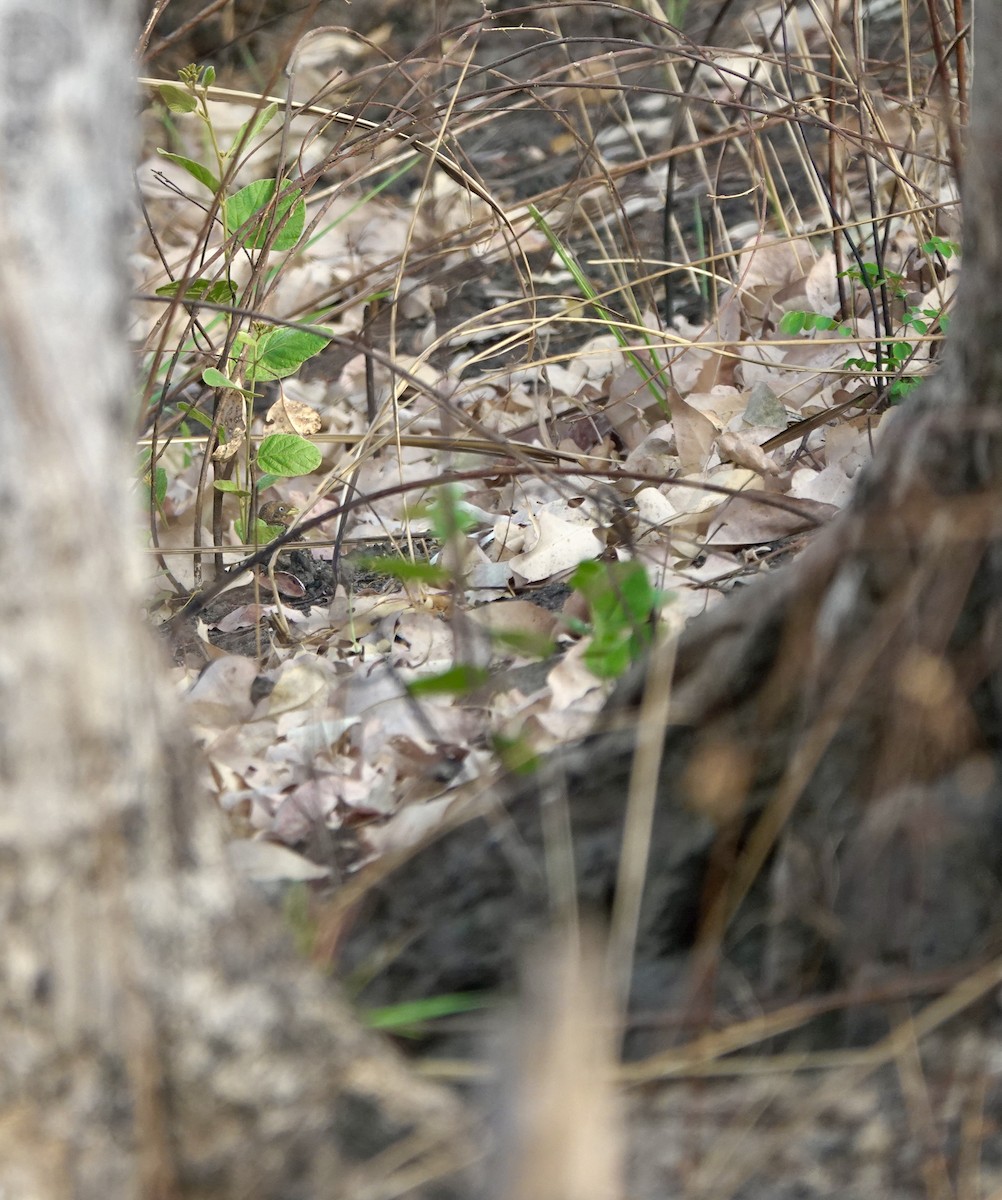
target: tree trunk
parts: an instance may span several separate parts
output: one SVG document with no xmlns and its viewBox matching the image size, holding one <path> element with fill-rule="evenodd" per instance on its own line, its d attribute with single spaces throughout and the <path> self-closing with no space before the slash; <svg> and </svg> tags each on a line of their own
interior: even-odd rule
<svg viewBox="0 0 1002 1200">
<path fill-rule="evenodd" d="M 134 143 L 131 0 L 0 0 L 0 479 L 4 532 L 0 547 L 0 773 L 0 911 L 4 930 L 0 970 L 0 1192 L 7 1196 L 104 1200 L 108 1198 L 394 1196 L 454 1170 L 467 1154 L 452 1098 L 410 1078 L 389 1051 L 361 1031 L 324 981 L 295 955 L 276 915 L 238 890 L 223 861 L 221 829 L 200 788 L 193 754 L 147 632 L 141 628 L 130 405 L 132 381 L 126 336 L 128 288 L 125 264 Z"/>
</svg>

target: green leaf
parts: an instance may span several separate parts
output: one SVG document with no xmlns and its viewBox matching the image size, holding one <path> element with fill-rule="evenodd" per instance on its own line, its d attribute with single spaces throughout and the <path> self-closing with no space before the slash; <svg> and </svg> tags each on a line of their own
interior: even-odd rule
<svg viewBox="0 0 1002 1200">
<path fill-rule="evenodd" d="M 220 189 L 220 183 L 208 168 L 192 159 L 158 148 L 157 153 L 164 158 L 177 164 L 184 168 L 190 175 L 214 194 L 218 193 Z"/>
<path fill-rule="evenodd" d="M 239 484 L 232 480 L 220 479 L 213 482 L 214 489 L 222 493 L 233 494 L 241 496 L 248 496 L 251 494 L 245 489 L 241 488 Z"/>
<path fill-rule="evenodd" d="M 496 733 L 492 739 L 492 748 L 506 771 L 512 774 L 529 775 L 535 772 L 540 764 L 540 759 L 523 736 L 509 737 Z"/>
<path fill-rule="evenodd" d="M 277 103 L 271 103 L 262 109 L 246 122 L 239 127 L 229 147 L 224 153 L 224 157 L 229 157 L 240 149 L 247 149 L 272 120 L 279 109 Z"/>
<path fill-rule="evenodd" d="M 258 449 L 257 465 L 260 470 L 279 477 L 290 477 L 308 474 L 318 468 L 322 461 L 322 454 L 313 444 L 296 434 L 273 434 L 263 439 Z"/>
<path fill-rule="evenodd" d="M 935 236 L 923 244 L 921 248 L 926 254 L 939 254 L 944 258 L 948 259 L 959 253 L 960 249 L 959 243 Z"/>
<path fill-rule="evenodd" d="M 215 389 L 227 389 L 239 392 L 243 395 L 250 397 L 256 395 L 254 391 L 240 387 L 217 369 L 211 367 L 204 369 L 201 376 L 204 383 L 208 386 Z"/>
<path fill-rule="evenodd" d="M 407 686 L 407 690 L 411 696 L 444 695 L 458 695 L 466 693 L 484 685 L 489 679 L 490 675 L 488 669 L 470 664 L 459 664 L 437 674 L 411 681 Z"/>
<path fill-rule="evenodd" d="M 153 489 L 155 502 L 158 508 L 162 506 L 165 499 L 168 485 L 168 477 L 165 469 L 158 466 L 153 473 Z M 148 473 L 146 479 L 147 484 L 151 483 Z"/>
<path fill-rule="evenodd" d="M 784 314 L 779 323 L 779 330 L 784 334 L 788 336 L 796 336 L 802 332 L 806 324 L 807 312 L 793 310 Z"/>
<path fill-rule="evenodd" d="M 421 1025 L 430 1020 L 472 1011 L 488 1007 L 492 1004 L 492 998 L 482 993 L 467 993 L 463 994 L 441 995 L 421 1000 L 405 1002 L 364 1012 L 362 1016 L 364 1023 L 371 1028 L 400 1033 L 405 1031 L 418 1032 Z"/>
<path fill-rule="evenodd" d="M 246 544 L 267 545 L 286 530 L 281 526 L 272 526 L 267 524 L 259 519 L 255 521 L 254 532 L 247 537 L 244 521 L 238 518 L 235 522 L 235 529 L 238 537 Z"/>
<path fill-rule="evenodd" d="M 210 65 L 204 68 L 201 81 L 202 86 L 207 88 L 212 86 L 215 82 L 216 74 L 215 68 Z"/>
<path fill-rule="evenodd" d="M 250 249 L 261 249 L 267 245 L 273 226 L 280 229 L 272 244 L 272 249 L 279 251 L 290 250 L 298 243 L 305 225 L 305 206 L 300 188 L 286 187 L 278 199 L 273 213 L 265 214 L 275 194 L 276 184 L 273 179 L 254 181 L 224 201 L 226 226 L 231 232 L 240 230 L 239 239 L 241 244 Z M 266 224 L 265 215 L 270 217 Z"/>
<path fill-rule="evenodd" d="M 198 103 L 196 98 L 188 91 L 172 84 L 162 84 L 159 88 L 160 96 L 171 112 L 181 114 L 192 113 L 197 107 Z"/>
<path fill-rule="evenodd" d="M 637 621 L 647 621 L 656 609 L 659 598 L 657 590 L 651 585 L 647 572 L 640 563 L 615 564 L 627 567 L 627 571 L 614 571 L 614 577 L 618 576 L 618 593 L 622 598 L 630 617 Z"/>
<path fill-rule="evenodd" d="M 211 430 L 213 423 L 209 417 L 196 409 L 193 405 L 182 402 L 177 405 L 181 411 L 205 428 Z"/>
<path fill-rule="evenodd" d="M 444 485 L 436 490 L 434 498 L 427 511 L 435 537 L 442 541 L 447 541 L 454 537 L 467 533 L 476 527 L 477 521 L 463 505 L 463 493 L 459 485 Z"/>
<path fill-rule="evenodd" d="M 614 638 L 600 638 L 596 637 L 585 650 L 583 657 L 587 668 L 598 678 L 613 679 L 622 675 L 630 665 L 631 659 L 629 639 L 624 637 Z"/>
<path fill-rule="evenodd" d="M 227 280 L 211 280 L 201 277 L 190 282 L 183 295 L 184 300 L 195 302 L 202 300 L 220 304 L 232 304 L 236 297 L 236 288 Z M 157 295 L 171 297 L 178 295 L 181 288 L 181 281 L 175 281 L 155 289 Z"/>
<path fill-rule="evenodd" d="M 616 678 L 645 652 L 654 636 L 651 620 L 663 596 L 651 585 L 643 564 L 633 562 L 603 564 L 590 560 L 579 565 L 569 581 L 588 601 L 592 622 L 592 642 L 585 648 L 584 659 L 589 671 L 601 678 Z"/>
<path fill-rule="evenodd" d="M 579 591 L 590 601 L 592 597 L 598 594 L 598 589 L 604 577 L 603 565 L 593 560 L 588 560 L 579 564 L 569 579 L 570 586 Z"/>
<path fill-rule="evenodd" d="M 493 642 L 512 650 L 525 657 L 531 657 L 541 659 L 547 659 L 556 653 L 556 645 L 551 638 L 537 633 L 515 630 L 507 631 L 492 631 L 491 636 Z"/>
<path fill-rule="evenodd" d="M 298 370 L 302 363 L 318 353 L 329 344 L 330 339 L 289 327 L 282 327 L 268 331 L 257 340 L 256 346 L 252 351 L 246 373 L 247 381 L 268 381 L 286 377 Z"/>
</svg>

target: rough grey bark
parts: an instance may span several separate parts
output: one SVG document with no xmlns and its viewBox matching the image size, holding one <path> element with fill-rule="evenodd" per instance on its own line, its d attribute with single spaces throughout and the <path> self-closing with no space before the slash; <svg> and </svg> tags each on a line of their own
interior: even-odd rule
<svg viewBox="0 0 1002 1200">
<path fill-rule="evenodd" d="M 411 1079 L 388 1051 L 361 1032 L 322 978 L 296 957 L 276 915 L 238 891 L 223 859 L 221 829 L 199 790 L 192 753 L 140 617 L 132 460 L 125 258 L 134 145 L 130 0 L 1 0 L 0 5 L 0 437 L 0 791 L 0 1192 L 9 1196 L 105 1200 L 109 1198 L 395 1196 L 454 1171 L 468 1154 L 451 1098 Z"/>
</svg>

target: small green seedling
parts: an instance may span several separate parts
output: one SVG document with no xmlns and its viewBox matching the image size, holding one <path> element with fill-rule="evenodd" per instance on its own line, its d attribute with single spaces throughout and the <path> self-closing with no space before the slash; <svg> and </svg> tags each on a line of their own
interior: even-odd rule
<svg viewBox="0 0 1002 1200">
<path fill-rule="evenodd" d="M 582 594 L 588 604 L 590 620 L 586 623 L 575 623 L 578 632 L 590 634 L 592 639 L 583 656 L 588 669 L 600 679 L 618 678 L 649 649 L 654 637 L 656 617 L 665 595 L 651 585 L 645 567 L 636 561 L 605 563 L 588 561 L 580 564 L 570 579 L 571 586 Z"/>
<path fill-rule="evenodd" d="M 920 377 L 905 373 L 916 348 L 909 340 L 898 337 L 884 343 L 884 363 L 879 365 L 875 359 L 864 356 L 850 356 L 845 361 L 845 369 L 865 375 L 870 375 L 880 370 L 882 376 L 891 378 L 888 395 L 892 403 L 898 403 L 921 383 Z M 785 313 L 779 323 L 780 331 L 789 336 L 796 336 L 803 332 L 835 332 L 839 337 L 856 337 L 856 331 L 847 323 L 817 312 L 795 310 Z M 882 272 L 876 263 L 867 262 L 839 273 L 843 277 L 872 289 L 886 287 L 896 300 L 904 300 L 907 294 L 904 278 L 895 272 Z M 911 330 L 923 336 L 937 325 L 944 334 L 949 328 L 949 316 L 939 307 L 906 306 L 901 321 L 899 332 Z M 934 236 L 920 247 L 926 255 L 949 259 L 960 251 L 957 243 Z"/>
<path fill-rule="evenodd" d="M 201 277 L 173 281 L 156 290 L 161 297 L 181 297 L 186 303 L 238 308 L 252 299 L 242 295 L 232 280 L 236 254 L 256 251 L 291 252 L 300 244 L 305 226 L 306 212 L 302 189 L 282 177 L 257 180 L 231 192 L 230 183 L 239 159 L 249 154 L 277 115 L 279 105 L 269 102 L 238 129 L 227 147 L 222 145 L 209 108 L 209 92 L 215 81 L 214 68 L 191 65 L 180 70 L 178 84 L 162 84 L 159 96 L 172 114 L 192 117 L 202 123 L 212 162 L 202 162 L 161 148 L 161 156 L 178 165 L 213 196 L 213 211 L 222 228 L 222 278 Z M 260 385 L 288 377 L 329 344 L 331 338 L 306 319 L 301 327 L 254 322 L 233 332 L 225 360 L 202 371 L 202 381 L 218 395 L 243 398 L 244 421 L 235 425 L 242 437 L 249 426 L 252 405 Z M 254 460 L 238 460 L 239 479 L 216 479 L 216 489 L 234 494 L 242 501 L 242 517 L 237 523 L 240 536 L 248 535 L 249 498 L 277 479 L 305 475 L 317 469 L 323 459 L 314 444 L 296 434 L 280 434 L 263 439 Z M 282 530 L 259 521 L 249 541 L 268 542 Z M 215 426 L 207 416 L 189 407 L 186 414 L 211 429 Z M 224 312 L 218 320 L 240 324 L 246 319 L 239 312 Z M 229 431 L 219 428 L 218 437 L 224 443 Z M 157 490 L 167 486 L 156 477 Z"/>
</svg>

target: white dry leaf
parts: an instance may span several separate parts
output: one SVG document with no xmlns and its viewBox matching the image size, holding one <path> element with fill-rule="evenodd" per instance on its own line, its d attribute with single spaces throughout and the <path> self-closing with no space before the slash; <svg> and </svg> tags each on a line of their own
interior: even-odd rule
<svg viewBox="0 0 1002 1200">
<path fill-rule="evenodd" d="M 627 450 L 632 453 L 635 448 L 640 445 L 650 432 L 651 424 L 646 414 L 646 406 L 642 397 L 638 397 L 611 402 L 604 408 L 604 415 L 613 431 Z"/>
<path fill-rule="evenodd" d="M 508 585 L 511 573 L 508 562 L 493 562 L 485 556 L 482 561 L 478 561 L 464 573 L 465 594 L 471 603 L 482 603 L 488 601 L 501 601 L 509 592 Z"/>
<path fill-rule="evenodd" d="M 385 657 L 381 657 L 357 670 L 345 681 L 341 697 L 346 712 L 360 717 L 360 727 L 352 737 L 366 761 L 373 762 L 380 756 L 388 740 L 395 735 L 422 736 L 426 728 L 398 672 L 385 666 Z"/>
<path fill-rule="evenodd" d="M 258 674 L 257 666 L 252 659 L 234 655 L 228 655 L 209 664 L 183 700 L 190 719 L 202 725 L 219 728 L 249 720 L 254 710 L 254 704 L 251 698 L 251 687 Z"/>
<path fill-rule="evenodd" d="M 743 393 L 733 386 L 724 384 L 716 384 L 708 392 L 696 392 L 686 395 L 685 402 L 708 418 L 717 430 L 722 430 L 737 416 L 744 412 L 746 403 Z"/>
<path fill-rule="evenodd" d="M 629 359 L 624 359 L 623 363 L 615 369 L 608 383 L 608 403 L 604 412 L 608 418 L 610 408 L 614 412 L 627 406 L 635 413 L 641 413 L 648 409 L 656 406 L 656 401 L 648 386 L 646 378 Z"/>
<path fill-rule="evenodd" d="M 673 324 L 673 330 L 678 340 L 673 339 L 667 343 L 666 349 L 670 378 L 675 389 L 684 394 L 693 390 L 697 379 L 710 354 L 709 350 L 699 348 L 700 340 L 715 340 L 716 329 L 691 324 L 679 316 Z"/>
<path fill-rule="evenodd" d="M 528 600 L 518 599 L 497 601 L 473 610 L 469 614 L 470 619 L 494 635 L 508 635 L 512 634 L 541 639 L 552 637 L 558 619 L 554 612 L 544 609 Z"/>
<path fill-rule="evenodd" d="M 290 845 L 304 841 L 318 828 L 327 827 L 331 816 L 336 808 L 337 796 L 330 778 L 313 778 L 301 783 L 282 799 L 268 828 L 269 834 Z"/>
<path fill-rule="evenodd" d="M 328 669 L 315 657 L 304 657 L 283 664 L 272 690 L 262 703 L 263 714 L 273 718 L 279 714 L 317 704 L 326 704 L 328 691 L 335 683 Z"/>
<path fill-rule="evenodd" d="M 584 661 L 584 655 L 589 643 L 587 638 L 574 645 L 547 675 L 547 682 L 551 695 L 551 708 L 561 711 L 579 703 L 587 696 L 605 687 L 602 681 L 587 668 Z"/>
<path fill-rule="evenodd" d="M 231 865 L 240 875 L 256 883 L 293 882 L 308 882 L 328 878 L 331 869 L 314 863 L 284 846 L 269 841 L 245 839 L 231 841 L 225 849 Z"/>
<path fill-rule="evenodd" d="M 768 57 L 763 55 L 760 47 L 753 42 L 738 46 L 719 50 L 707 48 L 702 52 L 708 57 L 698 66 L 698 76 L 713 101 L 726 104 L 739 102 L 745 104 L 744 98 L 750 85 L 761 90 L 767 102 L 771 98 L 776 104 L 781 93 L 775 88 L 773 81 L 774 66 Z"/>
<path fill-rule="evenodd" d="M 269 408 L 264 421 L 264 434 L 274 434 L 293 433 L 307 438 L 319 432 L 323 424 L 321 416 L 315 409 L 304 403 L 286 396 L 282 396 Z"/>
<path fill-rule="evenodd" d="M 275 605 L 258 604 L 251 603 L 244 605 L 238 606 L 210 626 L 219 632 L 227 633 L 236 632 L 243 629 L 252 628 L 261 623 L 267 615 L 275 611 Z"/>
<path fill-rule="evenodd" d="M 636 509 L 640 522 L 638 536 L 642 538 L 653 533 L 660 527 L 668 523 L 677 515 L 676 510 L 667 496 L 654 487 L 645 487 L 638 492 L 635 498 Z"/>
<path fill-rule="evenodd" d="M 788 239 L 769 234 L 753 236 L 738 252 L 738 261 L 740 286 L 743 291 L 762 287 L 770 295 L 801 278 L 809 271 L 814 259 L 814 253 L 809 240 L 805 238 Z"/>
<path fill-rule="evenodd" d="M 803 467 L 794 471 L 790 483 L 789 494 L 794 497 L 811 500 L 841 508 L 847 504 L 853 493 L 853 484 L 840 464 L 825 467 L 820 473 Z"/>
<path fill-rule="evenodd" d="M 838 466 L 851 478 L 872 459 L 871 439 L 866 430 L 858 430 L 848 424 L 841 424 L 827 430 L 825 441 L 825 458 L 828 466 Z"/>
<path fill-rule="evenodd" d="M 825 389 L 835 387 L 843 380 L 845 359 L 855 344 L 827 336 L 832 339 L 820 344 L 810 340 L 802 340 L 793 345 L 780 345 L 770 341 L 749 339 L 741 345 L 743 380 L 748 387 L 762 383 L 772 389 L 786 407 L 800 410 L 811 401 L 818 401 Z"/>
<path fill-rule="evenodd" d="M 674 388 L 684 394 L 694 390 L 697 378 L 704 373 L 707 361 L 712 357 L 720 357 L 716 346 L 734 341 L 741 336 L 741 313 L 734 292 L 723 295 L 715 320 L 696 325 L 680 315 L 674 318 L 670 331 L 666 333 L 662 353 L 667 355 L 668 375 Z M 702 343 L 714 343 L 712 348 L 702 346 Z"/>
<path fill-rule="evenodd" d="M 340 587 L 330 603 L 328 618 L 332 634 L 348 631 L 353 639 L 360 638 L 371 632 L 391 615 L 412 609 L 413 603 L 403 591 L 384 595 L 347 595 Z"/>
<path fill-rule="evenodd" d="M 586 736 L 594 729 L 595 721 L 605 704 L 607 693 L 604 689 L 597 689 L 583 696 L 573 707 L 557 710 L 543 710 L 533 714 L 526 723 L 524 729 L 527 739 L 537 753 L 545 753 L 551 750 L 566 746 L 571 742 Z"/>
<path fill-rule="evenodd" d="M 307 312 L 325 308 L 332 291 L 337 290 L 338 282 L 337 273 L 329 263 L 311 257 L 301 258 L 294 266 L 285 266 L 269 297 L 269 310 L 280 313 Z"/>
<path fill-rule="evenodd" d="M 398 303 L 400 314 L 407 320 L 429 320 L 434 317 L 436 299 L 441 307 L 441 291 L 426 282 L 422 283 L 406 276 L 401 282 Z"/>
<path fill-rule="evenodd" d="M 456 660 L 456 632 L 451 623 L 434 614 L 411 609 L 402 612 L 384 623 L 380 631 L 392 645 L 388 660 L 399 673 L 402 680 L 410 680 L 414 674 L 427 675 L 447 670 Z M 464 651 L 473 651 L 475 647 L 464 647 Z"/>
<path fill-rule="evenodd" d="M 808 273 L 805 282 L 806 310 L 832 317 L 839 310 L 841 301 L 839 295 L 837 265 L 834 253 L 828 249 L 821 254 Z"/>
<path fill-rule="evenodd" d="M 708 514 L 726 502 L 730 497 L 726 494 L 708 491 L 698 487 L 673 486 L 668 488 L 667 497 L 679 515 L 672 522 L 673 529 L 678 527 L 698 529 L 704 525 Z M 762 490 L 762 478 L 746 468 L 733 468 L 726 466 L 708 474 L 691 477 L 694 483 L 707 483 L 735 491 Z"/>
<path fill-rule="evenodd" d="M 624 471 L 628 474 L 632 472 L 648 475 L 662 475 L 666 478 L 679 469 L 680 463 L 677 455 L 672 426 L 665 422 L 661 422 L 646 435 L 629 453 L 624 464 Z"/>
<path fill-rule="evenodd" d="M 370 762 L 362 763 L 358 774 L 339 773 L 337 781 L 338 800 L 344 807 L 360 812 L 388 816 L 399 808 L 400 781 L 391 764 L 384 761 L 377 765 Z"/>
<path fill-rule="evenodd" d="M 397 355 L 394 359 L 394 369 L 392 377 L 394 383 L 393 394 L 397 399 L 408 391 L 416 390 L 420 396 L 422 393 L 436 395 L 443 390 L 444 372 L 420 356 L 408 355 Z M 390 394 L 389 389 L 390 372 L 386 369 L 377 369 L 376 375 L 381 385 L 385 387 L 384 397 Z"/>
<path fill-rule="evenodd" d="M 586 502 L 588 497 L 594 493 L 594 481 L 582 476 L 565 476 L 562 481 L 565 486 L 565 494 L 554 499 L 544 500 L 535 510 L 537 516 L 543 512 L 562 520 L 578 523 L 587 523 L 589 519 L 587 513 L 593 511 Z"/>
<path fill-rule="evenodd" d="M 345 716 L 331 709 L 326 709 L 318 719 L 307 719 L 295 724 L 290 723 L 284 713 L 278 722 L 282 735 L 289 746 L 298 750 L 309 758 L 328 752 L 339 744 L 346 733 L 359 722 L 358 716 Z"/>
<path fill-rule="evenodd" d="M 606 378 L 614 372 L 623 359 L 622 347 L 614 334 L 604 333 L 595 336 L 587 341 L 575 354 L 573 362 L 580 367 L 582 379 L 600 380 Z"/>
<path fill-rule="evenodd" d="M 282 390 L 287 400 L 295 401 L 311 408 L 318 409 L 326 403 L 330 385 L 327 381 L 320 379 L 314 379 L 307 381 L 298 376 L 285 378 L 282 382 Z"/>
<path fill-rule="evenodd" d="M 274 722 L 252 720 L 226 729 L 214 738 L 207 752 L 213 771 L 233 771 L 243 780 L 248 780 L 253 776 L 255 786 L 271 786 L 268 768 L 264 758 L 274 744 L 277 735 Z"/>
<path fill-rule="evenodd" d="M 715 513 L 706 535 L 706 544 L 718 547 L 739 547 L 764 544 L 815 527 L 819 506 L 805 503 L 803 513 L 761 504 L 741 497 L 731 499 Z M 837 510 L 825 507 L 824 515 L 830 515 Z"/>
<path fill-rule="evenodd" d="M 715 441 L 722 462 L 731 462 L 750 469 L 761 475 L 775 476 L 781 474 L 781 469 L 758 444 L 747 438 L 735 433 L 721 433 Z"/>
<path fill-rule="evenodd" d="M 363 258 L 370 257 L 373 265 L 405 256 L 411 235 L 410 216 L 405 207 L 391 201 L 371 197 L 361 206 L 356 206 L 355 219 L 349 225 L 346 240 L 353 256 Z M 378 291 L 378 286 L 374 285 L 371 291 Z"/>
<path fill-rule="evenodd" d="M 451 795 L 406 806 L 392 816 L 384 825 L 367 827 L 362 835 L 374 854 L 380 856 L 409 850 L 419 845 L 433 832 L 440 827 L 451 807 L 457 803 L 458 797 Z"/>
<path fill-rule="evenodd" d="M 571 570 L 581 562 L 595 558 L 602 551 L 602 544 L 590 524 L 576 523 L 562 519 L 547 511 L 541 511 L 537 517 L 538 536 L 531 550 L 519 554 L 509 559 L 507 565 L 527 582 L 540 582 L 562 572 Z"/>
<path fill-rule="evenodd" d="M 671 400 L 672 422 L 681 470 L 686 475 L 697 474 L 704 469 L 708 461 L 717 431 L 709 417 L 678 396 Z"/>
<path fill-rule="evenodd" d="M 492 553 L 500 557 L 510 557 L 521 552 L 524 548 L 527 538 L 532 536 L 531 527 L 526 516 L 504 516 L 495 521 L 492 540 Z"/>
</svg>

